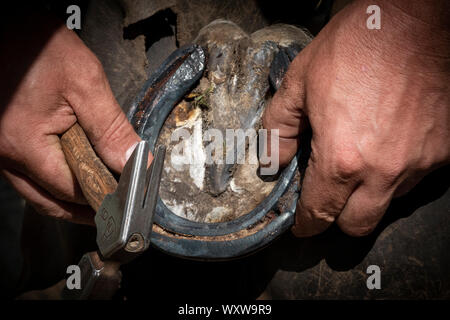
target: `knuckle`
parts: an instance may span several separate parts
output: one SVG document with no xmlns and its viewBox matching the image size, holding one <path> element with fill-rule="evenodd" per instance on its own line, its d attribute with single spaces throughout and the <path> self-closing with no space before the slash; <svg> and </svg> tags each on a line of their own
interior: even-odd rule
<svg viewBox="0 0 450 320">
<path fill-rule="evenodd" d="M 434 150 L 436 152 L 423 155 L 418 159 L 416 161 L 412 166 L 416 171 L 421 172 L 426 172 L 433 168 L 433 167 L 437 167 L 450 163 L 450 157 L 448 154 L 450 151 L 442 149 L 438 150 Z"/>
<path fill-rule="evenodd" d="M 125 137 L 128 130 L 128 126 L 129 124 L 123 112 L 121 112 L 118 109 L 116 114 L 112 118 L 111 116 L 111 121 L 104 132 L 98 134 L 99 139 L 98 142 L 100 144 L 110 144 L 114 145 L 121 142 L 121 140 Z"/>
<path fill-rule="evenodd" d="M 355 152 L 337 152 L 333 158 L 332 163 L 332 177 L 338 182 L 345 182 L 359 174 L 363 167 L 361 159 Z"/>
<path fill-rule="evenodd" d="M 383 165 L 381 161 L 378 166 L 377 170 L 380 177 L 385 183 L 390 184 L 394 183 L 401 176 L 402 176 L 406 169 L 406 164 L 405 166 L 402 162 L 398 162 L 392 161 L 393 162 L 388 162 L 384 164 Z"/>
<path fill-rule="evenodd" d="M 98 83 L 99 81 L 103 81 L 105 77 L 102 64 L 101 63 L 98 59 L 98 58 L 93 55 L 92 56 L 92 57 L 85 62 L 84 65 L 83 70 L 83 74 L 84 80 L 88 82 L 90 84 L 94 83 Z"/>
<path fill-rule="evenodd" d="M 335 220 L 335 215 L 332 213 L 327 211 L 309 207 L 310 208 L 306 207 L 305 208 L 315 220 L 322 221 L 329 223 L 333 223 Z"/>
</svg>

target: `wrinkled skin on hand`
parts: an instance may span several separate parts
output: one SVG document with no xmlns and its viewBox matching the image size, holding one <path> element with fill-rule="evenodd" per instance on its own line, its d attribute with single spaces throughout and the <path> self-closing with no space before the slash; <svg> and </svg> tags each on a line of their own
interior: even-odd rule
<svg viewBox="0 0 450 320">
<path fill-rule="evenodd" d="M 4 71 L 0 76 L 0 81 L 2 88 L 6 87 L 17 72 L 18 67 L 31 60 L 32 62 L 12 92 L 3 93 L 0 100 L 0 172 L 26 200 L 39 212 L 47 215 L 80 223 L 93 223 L 94 212 L 87 205 L 75 177 L 68 166 L 61 148 L 59 137 L 77 121 L 85 131 L 95 150 L 109 168 L 116 172 L 121 172 L 129 152 L 140 139 L 132 128 L 114 97 L 100 63 L 94 55 L 73 32 L 68 30 L 66 26 L 48 19 L 36 18 L 35 28 L 13 26 L 7 36 L 3 39 L 4 45 L 0 54 L 0 63 Z M 31 48 L 41 42 L 44 44 L 36 57 L 30 57 L 32 50 L 23 50 L 24 42 Z"/>
<path fill-rule="evenodd" d="M 313 41 L 294 60 L 283 81 L 282 85 L 264 114 L 264 126 L 269 129 L 280 128 L 280 164 L 285 165 L 293 158 L 299 146 L 299 135 L 309 125 L 312 131 L 311 154 L 303 182 L 302 194 L 297 206 L 296 223 L 292 230 L 298 236 L 310 236 L 323 232 L 334 221 L 347 234 L 355 236 L 367 235 L 376 227 L 392 199 L 407 192 L 429 172 L 450 162 L 450 51 L 449 6 L 443 2 L 417 1 L 413 5 L 406 1 L 391 2 L 385 1 L 356 1 L 335 16 Z M 366 9 L 371 4 L 378 4 L 381 9 L 381 30 L 369 30 L 366 26 Z"/>
</svg>

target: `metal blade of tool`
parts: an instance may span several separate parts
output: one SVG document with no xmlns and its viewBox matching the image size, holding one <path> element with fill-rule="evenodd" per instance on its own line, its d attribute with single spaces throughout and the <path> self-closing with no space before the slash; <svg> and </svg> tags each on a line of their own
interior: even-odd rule
<svg viewBox="0 0 450 320">
<path fill-rule="evenodd" d="M 149 245 L 153 219 L 163 166 L 165 154 L 165 146 L 159 146 L 156 151 L 153 162 L 147 171 L 147 163 L 149 151 L 148 143 L 144 141 L 137 145 L 133 153 L 124 168 L 115 192 L 106 196 L 95 218 L 97 229 L 97 243 L 103 258 L 107 259 L 125 261 L 129 260 L 147 249 Z"/>
<path fill-rule="evenodd" d="M 142 141 L 136 145 L 135 149 L 126 164 L 118 184 L 112 175 L 94 151 L 80 125 L 76 124 L 61 136 L 62 148 L 69 166 L 75 174 L 83 192 L 96 212 L 95 220 L 97 227 L 97 243 L 99 248 L 98 252 L 91 252 L 84 255 L 80 261 L 79 266 L 81 273 L 81 287 L 69 289 L 66 285 L 62 293 L 62 298 L 73 299 L 91 299 L 110 298 L 120 284 L 120 265 L 130 261 L 147 249 L 149 245 L 157 196 L 160 183 L 165 154 L 165 147 L 161 146 L 157 149 L 153 163 L 147 171 L 147 165 L 149 150 L 148 141 Z"/>
</svg>

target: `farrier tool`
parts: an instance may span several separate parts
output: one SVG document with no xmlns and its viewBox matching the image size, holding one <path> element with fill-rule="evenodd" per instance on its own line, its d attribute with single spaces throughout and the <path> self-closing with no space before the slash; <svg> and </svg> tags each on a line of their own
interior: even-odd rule
<svg viewBox="0 0 450 320">
<path fill-rule="evenodd" d="M 149 146 L 147 141 L 142 141 L 137 144 L 133 153 L 128 160 L 121 175 L 118 184 L 107 168 L 97 156 L 83 130 L 79 125 L 75 123 L 61 138 L 61 143 L 67 162 L 74 173 L 88 202 L 96 212 L 95 219 L 95 224 L 97 228 L 97 251 L 87 253 L 81 258 L 79 265 L 81 272 L 81 288 L 69 289 L 66 285 L 61 296 L 65 299 L 110 299 L 120 285 L 121 276 L 119 266 L 132 260 L 143 252 L 149 247 L 154 215 L 165 156 L 165 146 L 159 146 L 156 150 L 151 167 L 147 169 Z"/>
</svg>

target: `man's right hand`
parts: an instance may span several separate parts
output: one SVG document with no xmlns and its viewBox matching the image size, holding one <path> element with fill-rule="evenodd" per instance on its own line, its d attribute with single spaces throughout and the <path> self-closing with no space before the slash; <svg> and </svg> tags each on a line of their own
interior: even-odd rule
<svg viewBox="0 0 450 320">
<path fill-rule="evenodd" d="M 87 48 L 74 32 L 68 30 L 65 25 L 53 23 L 54 29 L 50 39 L 41 39 L 45 44 L 13 92 L 6 92 L 1 96 L 0 123 L 0 172 L 13 186 L 38 212 L 51 216 L 69 220 L 73 222 L 93 224 L 94 213 L 87 205 L 75 177 L 68 166 L 61 148 L 59 137 L 78 121 L 86 133 L 96 152 L 109 168 L 120 173 L 127 159 L 139 139 L 114 97 L 100 63 L 93 53 Z M 5 71 L 0 75 L 0 84 L 4 89 L 15 73 L 15 67 L 23 65 L 30 57 L 30 53 L 20 49 L 29 36 L 31 46 L 35 39 L 40 37 L 48 24 L 49 20 L 43 20 L 41 24 L 37 24 L 35 30 L 30 29 L 18 34 L 11 30 L 10 36 L 0 54 L 0 64 Z"/>
</svg>

